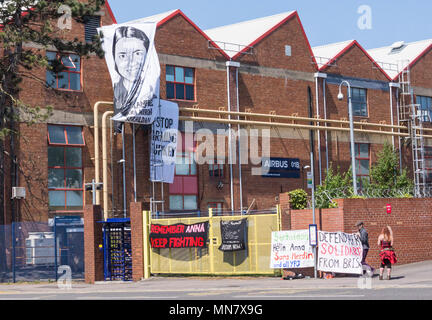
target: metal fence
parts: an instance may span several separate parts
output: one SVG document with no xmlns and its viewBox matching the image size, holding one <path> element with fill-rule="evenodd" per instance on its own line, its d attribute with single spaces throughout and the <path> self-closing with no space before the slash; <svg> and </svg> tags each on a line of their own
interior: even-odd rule
<svg viewBox="0 0 432 320">
<path fill-rule="evenodd" d="M 55 281 L 64 274 L 65 269 L 70 270 L 70 275 L 72 279 L 84 279 L 84 239 L 83 220 L 79 217 L 57 217 L 46 223 L 28 222 L 11 223 L 12 225 L 0 226 L 0 282 L 39 281 Z M 64 271 L 59 273 L 59 267 Z"/>
<path fill-rule="evenodd" d="M 432 188 L 428 186 L 416 191 L 412 188 L 407 187 L 405 188 L 397 188 L 389 189 L 373 187 L 364 188 L 357 190 L 357 195 L 354 195 L 353 187 L 326 189 L 318 190 L 315 194 L 315 206 L 318 208 L 327 208 L 337 204 L 335 204 L 334 199 L 340 199 L 356 197 L 359 198 L 411 198 L 411 197 L 424 198 L 432 197 Z M 308 200 L 308 207 L 313 206 L 310 197 Z"/>
<path fill-rule="evenodd" d="M 154 223 L 162 225 L 171 225 L 179 223 L 192 224 L 209 221 L 209 239 L 206 248 L 182 248 L 150 249 L 150 271 L 154 274 L 186 274 L 209 275 L 275 275 L 278 271 L 270 268 L 271 236 L 272 232 L 280 230 L 280 219 L 279 210 L 275 209 L 256 211 L 247 214 L 228 212 L 216 212 L 214 215 L 211 209 L 205 216 L 162 217 L 151 217 L 149 224 Z M 247 218 L 247 238 L 245 250 L 226 252 L 218 249 L 222 242 L 220 221 L 239 220 Z"/>
</svg>

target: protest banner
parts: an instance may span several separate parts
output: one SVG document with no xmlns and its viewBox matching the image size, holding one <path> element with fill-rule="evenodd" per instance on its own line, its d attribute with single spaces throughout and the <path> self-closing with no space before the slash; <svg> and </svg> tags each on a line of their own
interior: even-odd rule
<svg viewBox="0 0 432 320">
<path fill-rule="evenodd" d="M 284 231 L 272 232 L 271 252 L 270 263 L 270 268 L 297 268 L 314 267 L 314 256 L 312 248 L 309 244 L 309 230 L 294 230 L 292 231 Z"/>
<path fill-rule="evenodd" d="M 173 183 L 175 170 L 177 149 L 178 127 L 179 110 L 177 103 L 163 100 L 160 100 L 160 106 L 156 112 L 157 115 L 152 125 L 152 131 L 150 157 L 150 180 L 167 183 Z"/>
<path fill-rule="evenodd" d="M 185 248 L 196 247 L 205 248 L 208 237 L 208 231 L 209 221 L 188 225 L 180 223 L 172 225 L 166 225 L 152 224 L 150 230 L 150 243 L 152 248 L 158 248 L 162 249 L 167 248 Z"/>
<path fill-rule="evenodd" d="M 361 264 L 363 251 L 361 242 L 359 236 L 356 234 L 349 234 L 342 232 L 332 232 L 318 231 L 318 257 L 317 268 L 319 271 L 351 274 L 362 274 L 362 266 Z"/>
<path fill-rule="evenodd" d="M 221 220 L 220 222 L 221 234 L 222 242 L 218 250 L 225 251 L 232 251 L 245 250 L 246 246 L 247 230 L 247 219 L 241 219 L 243 220 L 231 221 L 225 221 Z"/>
<path fill-rule="evenodd" d="M 112 119 L 115 121 L 115 127 L 117 132 L 121 131 L 121 122 L 125 122 L 141 124 L 149 124 L 153 123 L 155 116 L 154 109 L 159 106 L 160 92 L 160 66 L 158 57 L 154 43 L 154 38 L 156 31 L 156 23 L 152 22 L 145 23 L 117 24 L 101 27 L 97 29 L 102 39 L 102 49 L 104 50 L 106 63 L 112 80 L 114 93 L 114 115 Z"/>
</svg>

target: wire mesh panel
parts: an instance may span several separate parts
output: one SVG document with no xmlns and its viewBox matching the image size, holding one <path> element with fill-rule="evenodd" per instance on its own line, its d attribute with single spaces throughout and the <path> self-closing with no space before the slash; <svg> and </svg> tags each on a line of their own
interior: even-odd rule
<svg viewBox="0 0 432 320">
<path fill-rule="evenodd" d="M 84 246 L 83 223 L 81 217 L 55 217 L 46 223 L 34 222 L 21 222 L 6 226 L 1 226 L 0 233 L 0 282 L 7 282 L 32 281 L 53 281 L 57 280 L 59 275 L 57 273 L 60 266 L 70 266 L 72 279 L 84 279 Z"/>
<path fill-rule="evenodd" d="M 278 230 L 278 214 L 273 211 L 269 211 L 269 213 L 263 214 L 256 212 L 252 215 L 230 215 L 195 218 L 179 218 L 157 219 L 153 220 L 152 223 L 163 225 L 172 225 L 180 223 L 188 225 L 195 224 L 200 222 L 209 221 L 208 239 L 206 248 L 151 248 L 151 272 L 154 274 L 177 274 L 226 275 L 254 274 L 267 275 L 275 274 L 275 270 L 270 268 L 271 233 Z M 247 218 L 246 243 L 245 250 L 233 251 L 221 251 L 219 248 L 222 242 L 221 227 L 221 221 L 236 221 Z"/>
<path fill-rule="evenodd" d="M 132 281 L 132 255 L 131 238 L 130 219 L 109 219 L 104 224 L 103 230 L 104 232 L 104 268 L 105 280 L 113 281 L 117 280 L 126 281 Z"/>
</svg>

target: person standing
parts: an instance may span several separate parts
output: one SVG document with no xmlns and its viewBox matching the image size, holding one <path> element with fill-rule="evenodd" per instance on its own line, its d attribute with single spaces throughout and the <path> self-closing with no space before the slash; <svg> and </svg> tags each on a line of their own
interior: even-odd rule
<svg viewBox="0 0 432 320">
<path fill-rule="evenodd" d="M 368 254 L 369 248 L 368 233 L 366 229 L 365 230 L 363 221 L 360 221 L 356 223 L 356 227 L 358 228 L 358 232 L 362 245 L 363 251 L 362 260 L 361 262 L 362 266 L 366 266 L 370 268 L 371 272 L 373 273 L 375 269 L 373 267 L 366 263 L 366 258 Z"/>
<path fill-rule="evenodd" d="M 383 280 L 384 267 L 387 267 L 387 280 L 391 280 L 391 274 L 392 264 L 397 263 L 397 258 L 395 252 L 393 248 L 393 234 L 392 230 L 390 226 L 385 226 L 387 227 L 383 228 L 378 238 L 378 246 L 382 247 L 379 254 L 381 262 L 380 269 L 379 280 Z"/>
</svg>

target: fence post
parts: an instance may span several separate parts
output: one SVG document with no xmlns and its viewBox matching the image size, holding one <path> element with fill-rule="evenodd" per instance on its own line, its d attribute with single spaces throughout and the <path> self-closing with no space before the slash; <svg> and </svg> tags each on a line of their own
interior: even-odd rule
<svg viewBox="0 0 432 320">
<path fill-rule="evenodd" d="M 150 273 L 151 265 L 150 254 L 149 233 L 149 228 L 151 219 L 149 211 L 143 211 L 143 247 L 144 275 L 144 279 L 146 279 L 150 278 Z"/>
<path fill-rule="evenodd" d="M 209 241 L 209 248 L 210 268 L 210 274 L 214 274 L 214 256 L 213 237 L 213 209 L 211 208 L 209 208 Z"/>
<path fill-rule="evenodd" d="M 279 203 L 277 206 L 276 204 L 277 220 L 277 226 L 278 230 L 276 231 L 280 231 L 282 230 L 281 223 L 281 211 Z"/>
</svg>

